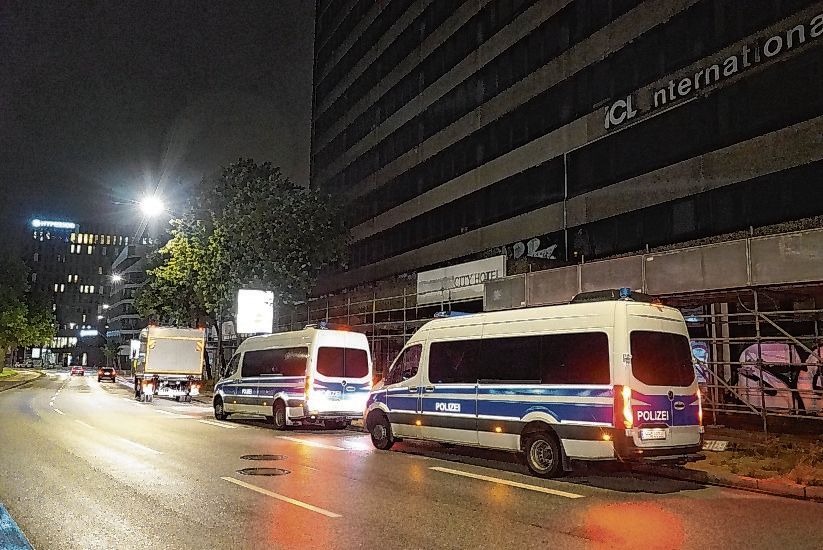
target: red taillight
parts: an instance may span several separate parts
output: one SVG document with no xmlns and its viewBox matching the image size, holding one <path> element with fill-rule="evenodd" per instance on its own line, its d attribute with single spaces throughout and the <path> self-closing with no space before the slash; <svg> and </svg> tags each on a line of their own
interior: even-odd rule
<svg viewBox="0 0 823 550">
<path fill-rule="evenodd" d="M 633 413 L 631 404 L 632 392 L 631 387 L 618 385 L 614 387 L 614 424 L 616 428 L 623 427 L 630 430 L 633 426 Z"/>
<path fill-rule="evenodd" d="M 699 425 L 702 426 L 703 418 L 702 397 L 702 393 L 700 389 L 698 387 L 697 393 L 698 407 L 699 407 L 698 411 L 698 415 Z"/>
<path fill-rule="evenodd" d="M 311 376 L 307 375 L 305 379 L 304 394 L 305 400 L 308 401 L 310 396 L 313 381 L 312 380 Z"/>
</svg>

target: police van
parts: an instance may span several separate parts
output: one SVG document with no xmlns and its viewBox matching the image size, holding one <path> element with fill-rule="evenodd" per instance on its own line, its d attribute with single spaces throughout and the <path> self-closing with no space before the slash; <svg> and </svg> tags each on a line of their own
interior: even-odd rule
<svg viewBox="0 0 823 550">
<path fill-rule="evenodd" d="M 372 381 L 372 362 L 366 335 L 346 330 L 330 329 L 322 325 L 297 331 L 250 337 L 239 346 L 228 366 L 229 375 L 215 385 L 213 403 L 215 419 L 224 420 L 233 414 L 247 414 L 265 416 L 280 430 L 303 424 L 322 424 L 328 427 L 344 428 L 352 419 L 361 419 Z"/>
<path fill-rule="evenodd" d="M 686 324 L 679 310 L 633 297 L 628 288 L 578 296 L 569 304 L 485 313 L 431 320 L 413 335 L 369 397 L 365 413 L 365 425 L 378 449 L 389 449 L 396 440 L 409 438 L 522 452 L 533 475 L 552 478 L 569 469 L 572 460 L 624 460 L 650 458 L 682 462 L 699 459 L 702 440 L 702 407 L 693 367 Z"/>
</svg>

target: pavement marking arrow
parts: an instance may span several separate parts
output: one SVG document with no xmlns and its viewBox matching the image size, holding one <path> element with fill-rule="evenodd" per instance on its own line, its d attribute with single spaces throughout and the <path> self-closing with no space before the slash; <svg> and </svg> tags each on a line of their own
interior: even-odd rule
<svg viewBox="0 0 823 550">
<path fill-rule="evenodd" d="M 441 467 L 430 467 L 429 469 L 440 472 L 452 474 L 475 479 L 506 485 L 514 487 L 573 499 L 580 498 L 584 498 L 584 495 L 558 490 L 551 489 L 539 486 L 522 483 L 468 472 Z"/>
<path fill-rule="evenodd" d="M 341 515 L 291 498 L 269 491 L 265 489 L 236 479 L 229 477 L 221 477 L 223 480 L 248 489 L 294 505 L 320 514 L 330 518 L 337 518 L 342 517 Z"/>
</svg>

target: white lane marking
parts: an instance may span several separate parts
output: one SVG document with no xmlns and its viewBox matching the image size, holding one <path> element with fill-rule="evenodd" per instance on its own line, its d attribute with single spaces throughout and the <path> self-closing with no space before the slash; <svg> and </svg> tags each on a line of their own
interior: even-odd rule
<svg viewBox="0 0 823 550">
<path fill-rule="evenodd" d="M 198 420 L 198 422 L 206 424 L 224 428 L 231 429 L 235 429 L 238 427 L 237 426 L 229 424 L 214 421 L 208 420 L 204 420 L 200 419 L 202 420 Z"/>
<path fill-rule="evenodd" d="M 157 454 L 163 454 L 162 452 L 155 450 L 135 442 L 125 438 L 119 437 L 120 440 L 142 450 L 152 453 Z"/>
<path fill-rule="evenodd" d="M 91 429 L 94 429 L 94 427 L 80 420 L 75 419 L 75 422 L 84 426 Z"/>
<path fill-rule="evenodd" d="M 188 419 L 197 418 L 196 416 L 177 413 L 167 411 L 159 409 L 153 409 L 158 413 L 163 414 L 170 417 L 178 419 Z"/>
<path fill-rule="evenodd" d="M 353 450 L 340 447 L 334 446 L 321 443 L 309 440 L 286 436 L 279 436 L 278 439 L 282 439 L 292 441 L 301 444 L 309 446 L 334 450 L 342 451 Z"/>
<path fill-rule="evenodd" d="M 61 415 L 65 415 L 66 414 L 59 409 L 55 408 L 53 408 L 54 412 L 55 412 Z"/>
<path fill-rule="evenodd" d="M 272 492 L 260 487 L 229 477 L 220 477 L 224 480 L 234 484 L 248 489 L 294 505 L 323 515 L 327 517 L 334 518 L 342 517 L 341 515 L 291 498 Z"/>
<path fill-rule="evenodd" d="M 471 478 L 510 486 L 563 497 L 575 499 L 578 498 L 584 498 L 584 495 L 557 490 L 498 478 L 447 468 L 437 466 L 428 468 L 437 471 Z"/>
</svg>

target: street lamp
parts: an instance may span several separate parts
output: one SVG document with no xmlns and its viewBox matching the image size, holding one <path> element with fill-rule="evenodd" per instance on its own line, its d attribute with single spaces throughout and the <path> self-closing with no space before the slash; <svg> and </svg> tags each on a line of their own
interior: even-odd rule
<svg viewBox="0 0 823 550">
<path fill-rule="evenodd" d="M 111 281 L 115 283 L 121 282 L 123 280 L 123 276 L 119 274 L 115 274 L 111 275 Z"/>
<path fill-rule="evenodd" d="M 139 204 L 142 212 L 147 218 L 155 217 L 161 214 L 165 211 L 165 206 L 161 198 L 155 195 L 147 196 L 142 199 Z"/>
</svg>

